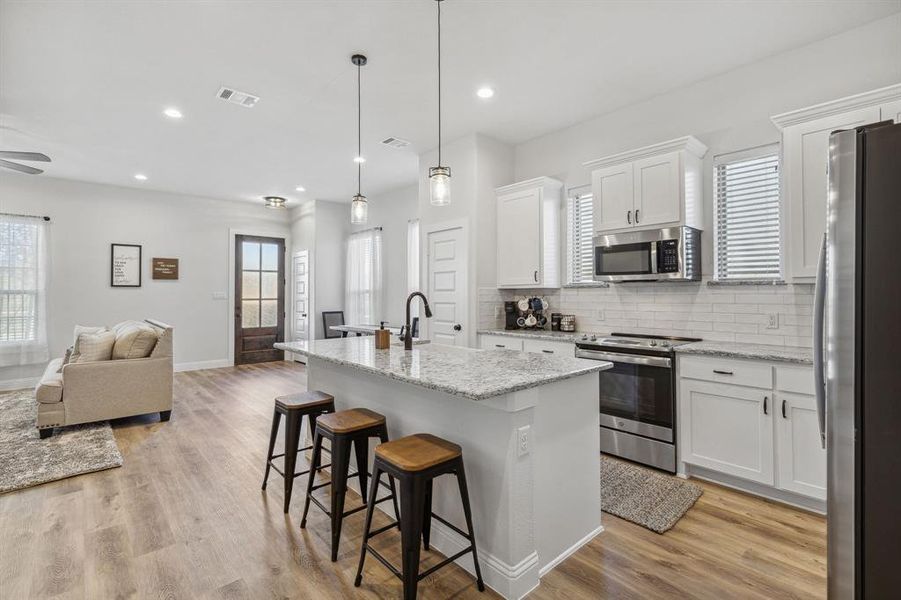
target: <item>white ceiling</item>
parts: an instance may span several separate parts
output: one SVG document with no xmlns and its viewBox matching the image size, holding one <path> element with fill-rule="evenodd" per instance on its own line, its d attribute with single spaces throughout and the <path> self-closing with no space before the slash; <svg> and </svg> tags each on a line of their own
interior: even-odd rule
<svg viewBox="0 0 901 600">
<path fill-rule="evenodd" d="M 371 61 L 363 70 L 364 193 L 372 197 L 380 191 L 417 180 L 417 154 L 436 146 L 435 3 L 429 0 L 250 2 L 79 1 L 1 1 L 0 6 L 0 149 L 42 151 L 54 158 L 43 175 L 255 202 L 264 194 L 284 195 L 293 201 L 315 198 L 347 200 L 355 190 L 355 70 L 348 57 L 363 51 Z M 443 4 L 444 140 L 479 131 L 509 143 L 517 143 L 899 11 L 901 1 L 647 1 L 643 2 L 538 0 L 503 1 L 449 0 Z M 256 108 L 247 109 L 220 101 L 214 96 L 222 84 L 262 96 Z M 401 151 L 377 143 L 390 135 L 405 138 L 413 145 Z M 473 92 L 484 83 L 498 91 L 491 101 L 480 100 Z M 185 119 L 173 122 L 160 113 L 167 105 L 181 108 Z M 138 171 L 150 178 L 142 184 L 132 178 Z M 300 183 L 308 190 L 301 194 L 293 190 Z M 1 177 L 24 176 L 0 170 Z"/>
</svg>

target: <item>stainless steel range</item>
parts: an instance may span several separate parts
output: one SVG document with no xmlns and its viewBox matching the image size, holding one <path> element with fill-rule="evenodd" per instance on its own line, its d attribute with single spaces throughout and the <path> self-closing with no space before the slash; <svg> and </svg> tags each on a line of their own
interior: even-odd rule
<svg viewBox="0 0 901 600">
<path fill-rule="evenodd" d="M 674 347 L 702 340 L 695 338 L 667 337 L 636 334 L 614 333 L 606 337 L 584 335 L 576 343 L 576 357 L 614 362 L 613 368 L 600 373 L 599 395 L 601 451 L 613 455 L 675 473 L 676 469 L 675 423 L 676 415 L 675 390 Z"/>
</svg>

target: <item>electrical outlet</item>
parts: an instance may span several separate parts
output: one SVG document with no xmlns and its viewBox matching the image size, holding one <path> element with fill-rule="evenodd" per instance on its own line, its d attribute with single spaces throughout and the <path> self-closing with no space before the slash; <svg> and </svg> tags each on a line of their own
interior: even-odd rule
<svg viewBox="0 0 901 600">
<path fill-rule="evenodd" d="M 778 321 L 778 313 L 767 313 L 767 320 L 766 329 L 778 329 L 779 326 Z"/>
<path fill-rule="evenodd" d="M 524 456 L 530 453 L 531 449 L 531 429 L 529 425 L 518 428 L 517 452 L 520 457 Z"/>
<path fill-rule="evenodd" d="M 599 321 L 603 321 L 605 317 L 604 316 L 604 310 L 602 309 L 597 309 L 596 314 L 596 319 Z"/>
</svg>

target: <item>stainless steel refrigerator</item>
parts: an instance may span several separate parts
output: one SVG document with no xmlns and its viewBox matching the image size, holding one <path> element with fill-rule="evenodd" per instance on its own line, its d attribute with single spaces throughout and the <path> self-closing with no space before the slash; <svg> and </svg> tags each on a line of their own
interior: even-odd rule
<svg viewBox="0 0 901 600">
<path fill-rule="evenodd" d="M 827 226 L 817 277 L 814 313 L 814 365 L 820 426 L 828 457 L 828 593 L 830 600 L 901 598 L 901 251 L 901 196 L 901 126 L 886 122 L 835 133 L 830 137 L 827 213 Z"/>
</svg>

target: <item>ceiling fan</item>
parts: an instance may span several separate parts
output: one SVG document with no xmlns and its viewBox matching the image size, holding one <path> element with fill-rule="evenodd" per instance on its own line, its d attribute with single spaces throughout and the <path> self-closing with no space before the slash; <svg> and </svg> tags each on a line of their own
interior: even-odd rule
<svg viewBox="0 0 901 600">
<path fill-rule="evenodd" d="M 28 161 L 47 162 L 51 162 L 50 158 L 44 154 L 34 152 L 4 151 L 0 150 L 0 167 L 9 169 L 32 175 L 43 173 L 44 170 L 3 159 L 11 159 Z"/>
</svg>

